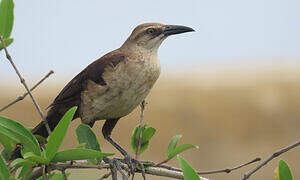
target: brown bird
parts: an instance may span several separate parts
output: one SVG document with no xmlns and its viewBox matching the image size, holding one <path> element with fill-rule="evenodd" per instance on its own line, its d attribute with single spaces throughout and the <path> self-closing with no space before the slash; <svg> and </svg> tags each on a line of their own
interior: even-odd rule
<svg viewBox="0 0 300 180">
<path fill-rule="evenodd" d="M 168 36 L 187 32 L 194 31 L 191 27 L 172 25 L 166 25 L 158 23 L 146 23 L 140 25 L 135 28 L 129 37 L 121 47 L 105 55 L 92 63 L 88 66 L 68 83 L 59 94 L 51 105 L 46 117 L 51 130 L 53 130 L 67 110 L 74 106 L 79 107 L 73 119 L 80 117 L 82 122 L 91 126 L 98 120 L 106 120 L 102 130 L 104 138 L 108 141 L 118 150 L 119 150 L 130 163 L 136 163 L 136 160 L 132 159 L 128 153 L 111 138 L 111 133 L 119 119 L 127 115 L 135 109 L 147 96 L 160 74 L 161 69 L 159 60 L 157 54 L 158 49 L 161 44 Z M 33 133 L 45 137 L 49 136 L 43 121 L 32 130 Z"/>
</svg>

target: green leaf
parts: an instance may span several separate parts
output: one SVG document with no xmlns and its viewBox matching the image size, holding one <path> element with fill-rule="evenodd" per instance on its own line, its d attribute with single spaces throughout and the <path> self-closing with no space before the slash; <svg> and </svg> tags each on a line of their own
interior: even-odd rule
<svg viewBox="0 0 300 180">
<path fill-rule="evenodd" d="M 29 160 L 33 162 L 36 162 L 42 164 L 49 164 L 50 161 L 47 159 L 40 156 L 38 156 L 31 152 L 26 152 L 28 153 L 25 153 L 23 157 L 25 160 Z"/>
<path fill-rule="evenodd" d="M 140 133 L 142 132 L 141 144 L 139 154 L 141 154 L 149 147 L 150 139 L 152 138 L 156 131 L 153 127 L 148 127 L 147 129 L 147 125 L 143 125 L 141 128 L 138 126 L 136 126 L 136 128 L 134 130 L 130 140 L 130 143 L 132 151 L 136 154 L 137 152 L 139 141 Z"/>
<path fill-rule="evenodd" d="M 3 37 L 4 39 L 9 37 L 11 33 L 13 27 L 14 15 L 13 11 L 14 9 L 14 5 L 13 0 L 2 0 L 0 4 L 0 33 Z"/>
<path fill-rule="evenodd" d="M 150 140 L 154 135 L 156 133 L 156 129 L 152 127 L 148 127 L 150 128 L 146 128 L 143 133 L 142 136 L 142 142 L 145 142 L 150 141 Z"/>
<path fill-rule="evenodd" d="M 0 180 L 8 180 L 10 177 L 10 173 L 6 165 L 1 156 L 0 157 Z"/>
<path fill-rule="evenodd" d="M 89 149 L 77 148 L 78 149 L 74 149 L 57 152 L 55 156 L 54 157 L 51 162 L 64 162 L 74 160 L 83 160 L 88 159 L 101 158 L 114 155 L 114 153 L 104 153 L 97 151 Z"/>
<path fill-rule="evenodd" d="M 58 124 L 52 133 L 49 138 L 48 143 L 45 150 L 45 154 L 46 158 L 51 161 L 53 157 L 54 157 L 62 143 L 62 142 L 65 137 L 70 123 L 77 109 L 77 107 L 75 106 L 67 111 Z"/>
<path fill-rule="evenodd" d="M 34 135 L 41 147 L 44 147 L 42 146 L 47 144 L 47 139 L 45 137 L 38 135 Z"/>
<path fill-rule="evenodd" d="M 191 144 L 184 144 L 182 145 L 181 145 L 172 150 L 167 157 L 169 161 L 171 159 L 182 152 L 192 148 L 197 148 L 199 147 Z"/>
<path fill-rule="evenodd" d="M 135 155 L 137 152 L 138 144 L 138 140 L 141 130 L 145 129 L 146 125 L 142 126 L 143 127 L 136 126 L 130 139 L 130 144 L 131 148 Z"/>
<path fill-rule="evenodd" d="M 148 149 L 150 143 L 149 142 L 149 141 L 142 143 L 140 147 L 139 154 L 141 154 L 147 149 Z"/>
<path fill-rule="evenodd" d="M 1 153 L 1 154 L 5 159 L 7 162 L 9 158 L 11 153 L 13 150 L 13 142 L 10 138 L 5 135 L 0 133 L 0 142 L 3 146 L 4 148 Z"/>
<path fill-rule="evenodd" d="M 292 174 L 288 165 L 285 161 L 281 160 L 279 161 L 278 170 L 279 176 L 279 180 L 293 180 Z"/>
<path fill-rule="evenodd" d="M 28 165 L 33 166 L 37 163 L 35 163 L 27 159 L 20 158 L 16 158 L 18 159 L 13 160 L 10 165 L 10 167 L 14 167 L 19 168 L 17 167 Z"/>
<path fill-rule="evenodd" d="M 17 122 L 7 118 L 0 116 L 0 134 L 4 134 L 5 135 L 14 141 L 21 144 L 25 147 L 29 149 L 35 153 L 36 155 L 40 155 L 41 151 L 37 140 L 36 139 L 32 134 L 32 133 L 27 130 L 24 126 Z"/>
<path fill-rule="evenodd" d="M 141 163 L 143 164 L 145 170 L 146 170 L 150 167 L 155 165 L 155 163 L 153 162 L 145 162 Z M 135 167 L 139 170 L 141 170 L 143 169 L 139 166 Z"/>
<path fill-rule="evenodd" d="M 9 153 L 5 150 L 7 149 L 4 149 L 2 150 L 0 155 L 3 157 L 6 162 L 8 162 L 10 159 L 11 153 Z"/>
<path fill-rule="evenodd" d="M 12 43 L 14 39 L 12 38 L 6 38 L 8 39 L 3 39 L 4 42 L 7 48 L 11 43 Z M 0 50 L 4 49 L 3 48 L 3 45 L 1 41 L 0 43 Z"/>
<path fill-rule="evenodd" d="M 8 129 L 0 125 L 0 133 L 4 138 L 8 138 L 9 140 L 17 143 L 20 142 L 18 135 L 10 130 L 11 129 Z M 0 120 L 1 122 L 1 118 L 0 116 Z"/>
<path fill-rule="evenodd" d="M 179 161 L 181 169 L 182 169 L 184 175 L 184 179 L 187 180 L 200 180 L 200 178 L 196 172 L 191 166 L 185 159 L 178 155 L 177 157 Z"/>
<path fill-rule="evenodd" d="M 100 146 L 98 142 L 98 140 L 95 134 L 90 127 L 90 126 L 84 124 L 80 124 L 77 128 L 76 131 L 77 139 L 79 143 L 80 144 L 84 144 L 84 146 L 86 149 L 90 149 L 95 150 L 101 152 L 101 150 Z M 99 163 L 103 160 L 101 158 L 97 158 L 97 162 Z M 93 162 L 95 161 L 91 160 L 89 161 Z"/>
<path fill-rule="evenodd" d="M 171 140 L 168 146 L 167 151 L 167 158 L 171 152 L 172 151 L 173 151 L 175 147 L 176 147 L 179 140 L 182 136 L 183 135 L 175 135 Z"/>
<path fill-rule="evenodd" d="M 18 177 L 19 179 L 23 178 L 23 179 L 27 180 L 30 174 L 32 173 L 33 169 L 32 167 L 30 170 L 31 165 L 24 165 L 22 168 L 21 172 L 20 172 Z"/>
</svg>

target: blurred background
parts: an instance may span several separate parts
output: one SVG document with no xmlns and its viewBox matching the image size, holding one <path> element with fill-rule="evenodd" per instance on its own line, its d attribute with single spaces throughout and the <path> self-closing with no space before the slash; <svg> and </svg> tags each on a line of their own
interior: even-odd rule
<svg viewBox="0 0 300 180">
<path fill-rule="evenodd" d="M 33 92 L 43 109 L 49 105 L 66 83 L 90 63 L 123 43 L 137 24 L 148 22 L 158 22 L 168 24 L 178 24 L 192 27 L 197 31 L 166 39 L 159 51 L 162 67 L 162 74 L 147 100 L 148 104 L 145 113 L 145 122 L 158 130 L 152 140 L 150 149 L 141 156 L 142 160 L 160 161 L 164 159 L 168 143 L 172 136 L 179 134 L 183 135 L 181 142 L 199 145 L 199 149 L 186 152 L 182 155 L 195 169 L 202 171 L 229 168 L 251 160 L 257 157 L 266 158 L 277 150 L 300 139 L 300 34 L 300 10 L 300 1 L 294 0 L 230 0 L 224 1 L 220 0 L 206 1 L 202 0 L 170 1 L 100 1 L 69 0 L 31 1 L 15 1 L 15 21 L 12 37 L 16 40 L 8 49 L 30 87 L 52 69 L 56 72 Z M 0 56 L 0 108 L 25 92 L 12 68 L 1 51 Z M 36 125 L 40 120 L 39 115 L 28 97 L 12 107 L 0 113 L 0 115 L 12 118 L 30 127 Z M 139 121 L 139 108 L 119 122 L 113 133 L 113 138 L 130 151 L 129 140 L 132 131 Z M 299 147 L 281 156 L 290 166 L 295 180 L 300 178 Z M 254 175 L 252 179 L 264 180 L 273 179 L 278 160 L 274 160 Z M 240 179 L 244 173 L 254 166 L 250 166 L 228 174 L 209 175 L 204 177 L 226 180 Z M 70 179 L 97 179 L 102 172 L 96 171 L 80 170 L 73 173 Z M 76 120 L 72 125 L 64 144 L 63 149 L 77 146 L 74 130 L 80 121 Z M 98 122 L 93 129 L 97 132 L 104 152 L 117 152 L 103 138 L 100 132 L 103 122 Z M 148 175 L 148 179 L 168 179 Z M 175 159 L 168 164 L 179 167 Z"/>
</svg>

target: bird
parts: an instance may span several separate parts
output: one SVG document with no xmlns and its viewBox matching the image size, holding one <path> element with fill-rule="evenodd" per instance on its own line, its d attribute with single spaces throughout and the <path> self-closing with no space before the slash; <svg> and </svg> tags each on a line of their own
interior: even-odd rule
<svg viewBox="0 0 300 180">
<path fill-rule="evenodd" d="M 50 106 L 46 116 L 46 120 L 51 130 L 53 130 L 59 122 L 64 114 L 72 107 L 76 106 L 79 108 L 72 119 L 80 118 L 82 123 L 92 127 L 96 121 L 105 120 L 102 130 L 103 137 L 119 151 L 125 158 L 129 159 L 130 163 L 133 159 L 120 145 L 111 138 L 111 133 L 119 120 L 130 113 L 143 102 L 159 77 L 161 70 L 161 66 L 158 57 L 158 50 L 163 41 L 169 36 L 194 31 L 192 28 L 180 25 L 167 25 L 159 23 L 145 23 L 137 26 L 121 47 L 108 53 L 90 64 L 70 81 L 61 91 Z M 33 134 L 48 138 L 48 133 L 44 121 L 41 121 L 32 131 Z"/>
</svg>

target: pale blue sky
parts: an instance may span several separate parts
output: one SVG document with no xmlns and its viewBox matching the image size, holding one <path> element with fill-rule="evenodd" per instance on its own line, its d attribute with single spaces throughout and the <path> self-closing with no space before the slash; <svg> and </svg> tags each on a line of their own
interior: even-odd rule
<svg viewBox="0 0 300 180">
<path fill-rule="evenodd" d="M 197 32 L 171 37 L 164 42 L 159 52 L 164 71 L 171 71 L 171 69 L 183 66 L 186 68 L 210 64 L 217 66 L 233 60 L 238 63 L 247 63 L 253 59 L 266 60 L 272 64 L 272 60 L 284 59 L 281 63 L 285 63 L 290 59 L 294 60 L 300 57 L 300 0 L 211 0 L 198 0 L 146 1 L 136 0 L 132 1 L 68 0 L 46 0 L 42 1 L 32 0 L 20 0 L 15 2 L 15 22 L 12 37 L 16 39 L 9 49 L 19 68 L 27 79 L 37 79 L 51 69 L 55 70 L 56 78 L 70 79 L 91 62 L 108 52 L 120 46 L 136 25 L 146 22 L 159 22 L 167 24 L 175 24 L 186 25 L 194 28 Z M 0 57 L 0 77 L 18 80 L 12 68 L 3 60 L 4 56 L 2 51 Z"/>
</svg>

